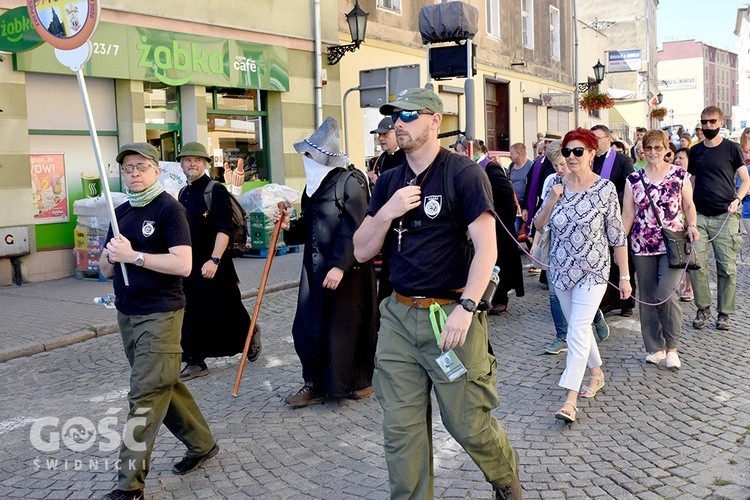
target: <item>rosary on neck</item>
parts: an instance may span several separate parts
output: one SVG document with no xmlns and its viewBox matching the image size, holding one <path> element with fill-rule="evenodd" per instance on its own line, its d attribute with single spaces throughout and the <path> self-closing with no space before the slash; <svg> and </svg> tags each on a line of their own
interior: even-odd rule
<svg viewBox="0 0 750 500">
<path fill-rule="evenodd" d="M 416 185 L 421 188 L 431 170 L 434 163 L 434 159 L 433 162 L 425 169 L 424 174 L 422 179 L 418 184 L 417 181 L 418 175 L 414 177 L 414 178 L 407 182 L 406 179 L 409 169 L 405 170 L 404 181 L 404 186 Z M 407 232 L 408 228 L 403 227 L 404 218 L 406 214 L 401 216 L 397 228 L 392 228 L 397 234 L 397 252 L 401 252 L 402 245 L 402 241 L 403 233 Z"/>
</svg>

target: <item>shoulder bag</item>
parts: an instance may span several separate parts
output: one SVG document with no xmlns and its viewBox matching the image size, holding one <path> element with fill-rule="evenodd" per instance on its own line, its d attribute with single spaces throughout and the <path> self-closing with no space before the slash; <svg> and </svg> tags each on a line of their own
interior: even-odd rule
<svg viewBox="0 0 750 500">
<path fill-rule="evenodd" d="M 693 251 L 693 244 L 687 236 L 686 232 L 674 231 L 664 227 L 656 207 L 650 195 L 648 187 L 645 182 L 642 170 L 640 174 L 640 179 L 650 203 L 658 224 L 661 230 L 666 249 L 668 262 L 669 267 L 681 269 L 697 270 L 701 268 Z"/>
<path fill-rule="evenodd" d="M 549 223 L 544 226 L 544 227 L 540 234 L 534 239 L 534 244 L 532 247 L 532 255 L 534 259 L 544 266 L 548 267 L 549 260 L 550 240 L 551 236 L 550 235 L 551 229 Z M 554 178 L 552 185 L 558 184 L 562 184 L 562 177 Z"/>
</svg>

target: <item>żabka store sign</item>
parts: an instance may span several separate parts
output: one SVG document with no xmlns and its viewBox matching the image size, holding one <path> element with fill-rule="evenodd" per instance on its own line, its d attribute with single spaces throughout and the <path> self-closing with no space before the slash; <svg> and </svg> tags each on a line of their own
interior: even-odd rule
<svg viewBox="0 0 750 500">
<path fill-rule="evenodd" d="M 85 76 L 159 82 L 172 86 L 191 84 L 282 91 L 289 91 L 289 80 L 286 48 L 260 44 L 110 23 L 100 22 L 98 28 L 91 38 L 94 53 L 83 69 Z M 67 74 L 68 70 L 57 63 L 51 48 L 43 46 L 28 52 L 16 55 L 16 69 L 20 71 Z"/>
<path fill-rule="evenodd" d="M 27 7 L 22 6 L 10 10 L 0 15 L 0 51 L 13 53 L 22 52 L 34 48 L 44 42 L 36 31 L 29 17 Z"/>
</svg>

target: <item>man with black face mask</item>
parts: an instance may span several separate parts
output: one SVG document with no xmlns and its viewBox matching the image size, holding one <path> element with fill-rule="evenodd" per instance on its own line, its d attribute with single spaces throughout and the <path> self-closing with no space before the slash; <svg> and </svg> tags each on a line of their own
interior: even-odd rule
<svg viewBox="0 0 750 500">
<path fill-rule="evenodd" d="M 719 132 L 724 123 L 722 110 L 714 106 L 709 106 L 702 111 L 700 120 L 705 139 L 690 149 L 688 168 L 694 188 L 693 197 L 697 212 L 697 228 L 701 236 L 700 241 L 695 243 L 695 249 L 701 269 L 690 272 L 697 311 L 693 326 L 697 329 L 703 329 L 710 315 L 711 295 L 708 282 L 707 255 L 709 239 L 715 238 L 712 242 L 717 268 L 717 315 L 716 330 L 730 330 L 729 315 L 735 313 L 736 269 L 736 255 L 743 243 L 739 227 L 740 215 L 737 210 L 742 200 L 750 189 L 750 178 L 744 164 L 743 154 L 738 144 L 724 139 Z M 735 190 L 735 174 L 741 180 L 739 188 Z"/>
</svg>

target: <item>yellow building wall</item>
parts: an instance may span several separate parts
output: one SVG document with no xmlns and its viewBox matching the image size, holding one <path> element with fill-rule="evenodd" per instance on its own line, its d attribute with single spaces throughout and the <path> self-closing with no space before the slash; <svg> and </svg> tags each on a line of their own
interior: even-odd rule
<svg viewBox="0 0 750 500">
<path fill-rule="evenodd" d="M 475 78 L 475 106 L 474 110 L 476 137 L 485 140 L 486 126 L 484 99 L 484 87 L 485 77 L 497 81 L 509 81 L 510 144 L 524 141 L 523 99 L 529 97 L 539 99 L 542 93 L 555 92 L 572 92 L 572 88 L 531 76 L 480 64 Z M 362 70 L 416 64 L 420 65 L 420 86 L 424 87 L 427 81 L 426 66 L 426 50 L 415 50 L 404 46 L 377 40 L 368 40 L 356 52 L 345 55 L 338 65 L 341 79 L 341 96 L 349 89 L 356 89 L 359 85 L 359 71 Z M 357 167 L 364 169 L 367 155 L 366 142 L 375 140 L 370 133 L 382 116 L 374 109 L 363 109 L 359 107 L 359 91 L 350 92 L 344 104 L 347 109 L 347 126 L 342 125 L 342 134 L 348 134 L 348 155 Z M 466 122 L 465 100 L 463 95 L 442 92 L 439 96 L 443 99 L 445 112 L 441 131 L 465 130 Z M 464 89 L 465 79 L 456 78 L 448 80 L 432 82 L 437 92 L 439 84 Z M 547 118 L 547 108 L 539 106 L 537 110 L 537 123 L 540 130 L 546 130 Z M 440 141 L 446 147 L 455 142 L 455 138 L 447 138 Z M 571 111 L 569 128 L 573 123 L 573 115 Z M 342 136 L 342 148 L 346 140 Z M 332 73 L 329 66 L 329 80 Z M 340 43 L 348 43 L 347 39 Z"/>
</svg>

